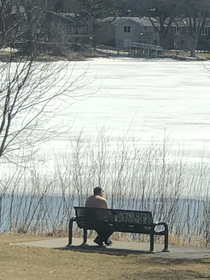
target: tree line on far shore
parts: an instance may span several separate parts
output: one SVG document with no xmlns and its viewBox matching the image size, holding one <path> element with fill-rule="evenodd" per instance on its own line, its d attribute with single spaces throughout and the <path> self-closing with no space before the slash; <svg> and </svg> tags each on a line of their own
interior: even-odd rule
<svg viewBox="0 0 210 280">
<path fill-rule="evenodd" d="M 113 19 L 117 17 L 141 17 L 145 16 L 150 18 L 151 22 L 159 33 L 160 41 L 160 45 L 167 49 L 167 38 L 169 34 L 172 23 L 179 27 L 185 28 L 189 43 L 189 48 L 191 52 L 191 56 L 195 56 L 195 52 L 199 38 L 204 27 L 209 23 L 210 13 L 210 0 L 157 0 L 56 0 L 47 0 L 43 1 L 39 0 L 14 0 L 10 1 L 6 0 L 1 0 L 0 5 L 0 25 L 1 47 L 9 46 L 13 46 L 15 41 L 23 37 L 27 38 L 27 44 L 24 50 L 30 50 L 31 43 L 37 40 L 45 32 L 49 31 L 46 23 L 48 20 L 47 14 L 51 11 L 58 13 L 73 13 L 77 15 L 90 27 L 87 35 L 93 38 L 98 27 L 97 23 L 98 19 L 103 19 L 107 17 L 113 17 Z M 157 27 L 157 21 L 160 27 Z"/>
</svg>

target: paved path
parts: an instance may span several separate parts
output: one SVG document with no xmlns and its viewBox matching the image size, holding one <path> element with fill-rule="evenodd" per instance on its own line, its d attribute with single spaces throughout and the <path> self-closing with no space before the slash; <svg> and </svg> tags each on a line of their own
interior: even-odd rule
<svg viewBox="0 0 210 280">
<path fill-rule="evenodd" d="M 108 247 L 102 248 L 98 246 L 90 239 L 88 239 L 88 246 L 80 246 L 82 242 L 82 238 L 73 238 L 73 246 L 69 248 L 65 248 L 68 243 L 68 238 L 58 238 L 56 239 L 44 240 L 29 242 L 20 243 L 16 243 L 16 245 L 24 245 L 31 246 L 44 247 L 58 249 L 64 249 L 88 251 L 93 250 L 102 252 L 110 254 L 147 254 L 147 256 L 156 257 L 166 258 L 181 259 L 193 259 L 206 258 L 210 258 L 210 248 L 206 249 L 197 247 L 175 246 L 169 246 L 170 252 L 162 252 L 163 244 L 155 244 L 155 248 L 156 254 L 148 254 L 149 248 L 149 244 L 147 243 L 131 242 L 113 241 L 113 245 Z"/>
</svg>

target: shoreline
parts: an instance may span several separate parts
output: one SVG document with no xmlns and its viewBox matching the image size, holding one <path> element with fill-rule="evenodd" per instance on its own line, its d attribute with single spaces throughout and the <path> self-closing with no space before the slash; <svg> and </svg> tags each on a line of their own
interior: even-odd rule
<svg viewBox="0 0 210 280">
<path fill-rule="evenodd" d="M 180 54 L 175 54 L 176 50 L 166 50 L 164 54 L 157 57 L 136 57 L 131 55 L 127 52 L 117 50 L 109 49 L 100 49 L 92 50 L 91 49 L 87 51 L 75 52 L 70 52 L 66 55 L 61 56 L 57 56 L 49 54 L 43 54 L 35 56 L 32 60 L 39 62 L 45 62 L 68 61 L 85 61 L 90 59 L 101 58 L 108 58 L 113 57 L 120 58 L 143 59 L 150 61 L 150 60 L 154 60 L 171 59 L 177 61 L 206 61 L 210 60 L 210 53 L 204 52 L 197 52 L 195 57 L 190 56 L 189 52 L 180 51 Z M 20 62 L 24 61 L 31 60 L 31 56 L 25 56 L 10 52 L 0 52 L 0 62 Z"/>
</svg>

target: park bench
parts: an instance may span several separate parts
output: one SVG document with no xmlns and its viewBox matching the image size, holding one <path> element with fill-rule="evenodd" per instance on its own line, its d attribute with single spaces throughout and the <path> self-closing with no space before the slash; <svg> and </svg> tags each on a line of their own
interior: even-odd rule
<svg viewBox="0 0 210 280">
<path fill-rule="evenodd" d="M 82 245 L 87 245 L 87 230 L 94 230 L 97 224 L 101 224 L 105 225 L 106 224 L 113 228 L 113 232 L 122 232 L 131 233 L 146 234 L 150 235 L 150 248 L 149 252 L 154 254 L 154 235 L 164 235 L 164 247 L 163 252 L 169 252 L 168 247 L 168 225 L 164 222 L 153 222 L 152 212 L 146 211 L 139 211 L 129 210 L 111 209 L 97 208 L 79 207 L 75 207 L 75 216 L 70 219 L 69 226 L 69 242 L 67 246 L 68 247 L 72 246 L 73 227 L 73 223 L 76 222 L 79 228 L 83 230 L 83 241 Z M 156 230 L 156 226 L 161 226 L 161 230 Z"/>
</svg>

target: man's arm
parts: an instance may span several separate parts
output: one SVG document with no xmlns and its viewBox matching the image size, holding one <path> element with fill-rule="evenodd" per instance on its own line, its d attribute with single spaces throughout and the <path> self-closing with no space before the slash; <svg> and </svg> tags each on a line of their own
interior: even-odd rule
<svg viewBox="0 0 210 280">
<path fill-rule="evenodd" d="M 104 207 L 102 207 L 107 209 L 108 208 L 108 204 L 106 199 L 104 199 Z"/>
<path fill-rule="evenodd" d="M 88 198 L 85 203 L 85 207 L 88 207 L 89 205 L 89 198 Z"/>
</svg>

